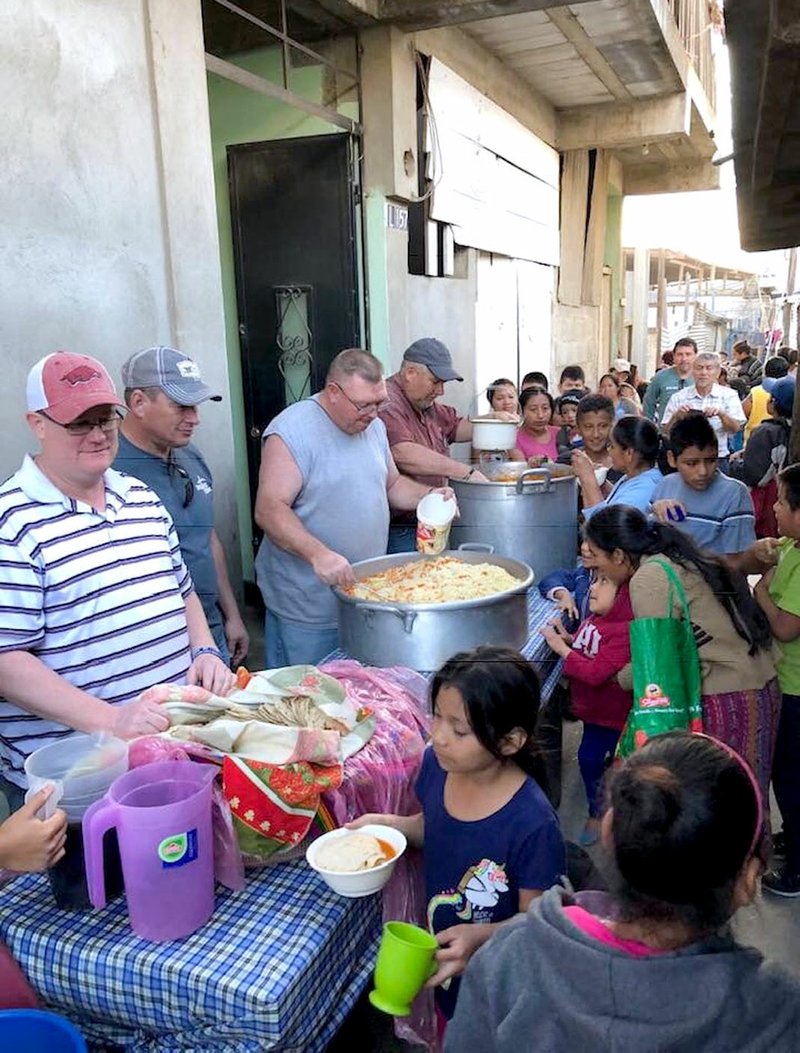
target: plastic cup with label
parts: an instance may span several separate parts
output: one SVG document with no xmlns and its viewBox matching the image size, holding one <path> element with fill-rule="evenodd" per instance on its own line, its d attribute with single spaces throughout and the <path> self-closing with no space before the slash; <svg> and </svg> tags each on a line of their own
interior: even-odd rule
<svg viewBox="0 0 800 1053">
<path fill-rule="evenodd" d="M 447 548 L 451 525 L 456 513 L 456 502 L 438 493 L 429 493 L 419 502 L 416 509 L 417 521 L 416 548 L 420 552 L 427 555 L 438 555 Z"/>
</svg>

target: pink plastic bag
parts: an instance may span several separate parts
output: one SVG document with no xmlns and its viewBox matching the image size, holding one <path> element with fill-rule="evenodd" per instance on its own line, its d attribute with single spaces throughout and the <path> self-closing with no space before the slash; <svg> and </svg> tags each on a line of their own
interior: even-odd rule
<svg viewBox="0 0 800 1053">
<path fill-rule="evenodd" d="M 244 867 L 228 804 L 223 795 L 219 781 L 215 780 L 212 787 L 212 823 L 214 842 L 214 868 L 216 881 L 235 892 L 245 887 Z M 220 763 L 214 754 L 205 746 L 188 742 L 179 744 L 154 736 L 148 736 L 132 741 L 129 752 L 129 765 L 131 769 L 156 761 L 181 760 L 215 764 L 220 768 Z"/>
<path fill-rule="evenodd" d="M 423 677 L 410 669 L 365 667 L 352 660 L 341 660 L 325 664 L 321 670 L 343 682 L 348 695 L 361 705 L 370 706 L 376 718 L 375 733 L 368 743 L 345 762 L 345 777 L 341 788 L 324 794 L 323 801 L 340 825 L 367 812 L 378 812 L 408 815 L 419 813 L 420 806 L 412 788 L 421 762 L 429 731 L 429 685 Z M 426 905 L 421 851 L 408 850 L 401 859 L 383 893 L 383 921 L 402 920 L 426 927 Z M 432 992 L 425 991 L 415 1000 L 410 1017 L 395 1019 L 395 1029 L 398 1036 L 412 1043 L 421 1043 L 430 1049 L 437 1048 L 436 1023 Z"/>
</svg>

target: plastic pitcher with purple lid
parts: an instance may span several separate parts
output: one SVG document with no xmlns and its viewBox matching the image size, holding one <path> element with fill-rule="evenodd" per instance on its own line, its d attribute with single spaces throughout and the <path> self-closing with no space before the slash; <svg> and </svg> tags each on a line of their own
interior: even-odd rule
<svg viewBox="0 0 800 1053">
<path fill-rule="evenodd" d="M 104 797 L 88 808 L 83 820 L 84 855 L 89 896 L 94 907 L 105 907 L 106 895 L 102 848 L 105 831 L 116 827 L 131 928 L 139 935 L 152 941 L 168 941 L 189 935 L 208 921 L 214 910 L 214 872 L 211 803 L 215 767 L 187 761 L 164 761 L 141 766 L 116 779 Z"/>
</svg>

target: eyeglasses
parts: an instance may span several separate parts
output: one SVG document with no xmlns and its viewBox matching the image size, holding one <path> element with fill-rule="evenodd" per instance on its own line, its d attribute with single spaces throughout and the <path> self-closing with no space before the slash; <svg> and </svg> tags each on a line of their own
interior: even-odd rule
<svg viewBox="0 0 800 1053">
<path fill-rule="evenodd" d="M 90 434 L 97 427 L 105 434 L 116 431 L 123 417 L 117 410 L 109 417 L 100 418 L 95 420 L 80 420 L 62 424 L 51 417 L 43 411 L 39 411 L 40 415 L 68 432 L 71 436 L 84 437 Z"/>
<path fill-rule="evenodd" d="M 340 391 L 350 403 L 359 415 L 365 416 L 373 411 L 377 413 L 388 405 L 388 400 L 383 400 L 376 402 L 359 403 L 352 399 L 338 382 L 332 382 Z"/>
<path fill-rule="evenodd" d="M 171 454 L 167 461 L 167 469 L 170 476 L 174 473 L 178 475 L 183 481 L 184 485 L 184 493 L 183 508 L 187 508 L 191 503 L 193 499 L 195 491 L 194 485 L 187 471 L 175 461 Z"/>
</svg>

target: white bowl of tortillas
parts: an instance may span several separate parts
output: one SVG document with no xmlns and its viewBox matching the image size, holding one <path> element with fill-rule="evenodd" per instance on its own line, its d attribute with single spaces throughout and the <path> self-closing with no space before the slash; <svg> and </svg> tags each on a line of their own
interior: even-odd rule
<svg viewBox="0 0 800 1053">
<path fill-rule="evenodd" d="M 310 867 L 318 873 L 332 890 L 345 897 L 356 898 L 373 894 L 381 890 L 388 881 L 398 860 L 405 850 L 407 843 L 404 835 L 391 827 L 377 824 L 368 824 L 358 829 L 337 829 L 321 836 L 311 843 L 306 852 L 306 859 Z"/>
</svg>

